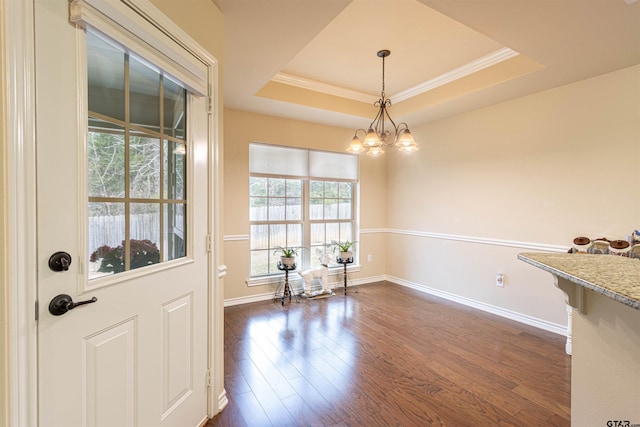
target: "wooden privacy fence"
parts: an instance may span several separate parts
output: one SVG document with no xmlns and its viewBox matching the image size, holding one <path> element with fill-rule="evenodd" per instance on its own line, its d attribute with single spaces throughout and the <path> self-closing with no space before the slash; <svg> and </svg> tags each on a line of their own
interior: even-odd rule
<svg viewBox="0 0 640 427">
<path fill-rule="evenodd" d="M 125 238 L 125 215 L 111 215 L 107 216 L 93 216 L 89 218 L 88 230 L 89 232 L 89 255 L 99 247 L 106 244 L 111 247 L 115 247 L 122 244 L 122 242 Z M 157 213 L 148 213 L 142 214 L 130 215 L 130 238 L 140 240 L 147 239 L 160 246 L 160 215 Z M 176 216 L 177 224 L 182 224 L 182 216 Z"/>
<path fill-rule="evenodd" d="M 302 242 L 302 208 L 299 204 L 291 206 L 263 206 L 250 208 L 250 220 L 258 222 L 272 219 L 276 224 L 267 225 L 267 223 L 253 225 L 251 232 L 251 248 L 269 248 L 275 241 L 285 245 L 284 241 L 295 242 Z M 351 219 L 352 215 L 351 204 L 344 203 L 340 204 L 334 203 L 317 204 L 309 206 L 309 215 L 311 219 L 326 223 L 327 227 L 339 227 L 339 220 Z M 278 221 L 292 220 L 292 218 L 299 218 L 299 223 L 290 224 L 289 228 L 285 223 L 277 224 Z M 336 228 L 331 235 L 335 235 L 337 240 L 340 230 Z"/>
</svg>

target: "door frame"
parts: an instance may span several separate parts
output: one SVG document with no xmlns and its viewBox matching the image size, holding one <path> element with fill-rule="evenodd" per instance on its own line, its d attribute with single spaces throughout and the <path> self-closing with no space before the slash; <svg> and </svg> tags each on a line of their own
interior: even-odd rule
<svg viewBox="0 0 640 427">
<path fill-rule="evenodd" d="M 19 426 L 38 425 L 37 321 L 35 317 L 37 300 L 37 246 L 36 187 L 35 46 L 34 5 L 32 1 L 0 0 L 0 51 L 2 62 L 0 93 L 2 101 L 2 148 L 5 154 L 3 168 L 5 173 L 2 190 L 5 196 L 0 206 L 5 234 L 0 234 L 3 258 L 0 263 L 5 266 L 1 302 L 4 306 L 6 322 L 4 344 L 6 351 L 0 353 L 0 378 L 5 378 L 0 397 L 4 396 L 0 404 L 6 419 L 1 419 L 2 423 Z M 210 376 L 208 414 L 211 418 L 228 404 L 223 381 L 223 320 L 224 312 L 223 279 L 226 274 L 226 267 L 222 262 L 220 230 L 220 208 L 222 185 L 222 171 L 220 145 L 220 109 L 218 93 L 219 77 L 218 60 L 195 43 L 191 47 L 207 63 L 210 86 L 208 175 L 209 179 L 208 227 L 209 233 L 208 286 L 209 300 L 208 353 Z M 172 27 L 183 33 L 188 41 L 193 40 L 146 0 L 138 0 L 137 4 L 144 3 L 152 12 L 155 22 L 163 28 Z"/>
</svg>

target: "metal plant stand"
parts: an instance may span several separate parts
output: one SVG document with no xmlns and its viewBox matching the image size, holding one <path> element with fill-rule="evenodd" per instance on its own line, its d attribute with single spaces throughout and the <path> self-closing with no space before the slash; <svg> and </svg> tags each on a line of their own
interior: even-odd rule
<svg viewBox="0 0 640 427">
<path fill-rule="evenodd" d="M 300 302 L 299 296 L 292 291 L 289 281 L 288 275 L 289 271 L 296 270 L 296 264 L 290 265 L 292 266 L 285 265 L 278 261 L 277 266 L 278 270 L 285 271 L 285 278 L 282 297 L 281 298 L 281 304 L 284 306 L 285 299 L 288 297 L 290 303 L 293 295 L 297 301 L 295 302 Z M 275 294 L 278 294 L 279 287 Z"/>
<path fill-rule="evenodd" d="M 353 257 L 348 258 L 344 259 L 338 256 L 336 260 L 338 264 L 342 264 L 344 268 L 343 275 L 344 290 L 344 294 L 347 295 L 347 286 L 348 282 L 347 269 L 348 264 L 354 263 L 353 262 Z M 357 292 L 357 289 L 354 288 L 354 292 Z"/>
</svg>

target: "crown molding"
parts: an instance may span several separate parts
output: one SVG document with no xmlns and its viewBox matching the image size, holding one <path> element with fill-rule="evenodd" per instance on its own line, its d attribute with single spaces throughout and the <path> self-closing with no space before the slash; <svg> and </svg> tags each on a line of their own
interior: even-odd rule
<svg viewBox="0 0 640 427">
<path fill-rule="evenodd" d="M 271 81 L 318 92 L 341 97 L 367 103 L 373 103 L 379 99 L 379 96 L 374 96 L 357 91 L 305 78 L 284 73 L 277 73 L 271 80 Z"/>
<path fill-rule="evenodd" d="M 467 76 L 504 61 L 519 55 L 519 53 L 509 48 L 505 47 L 477 59 L 418 85 L 388 97 L 396 103 L 406 100 L 454 81 Z M 379 96 L 374 96 L 357 91 L 285 73 L 278 73 L 270 81 L 287 85 L 362 102 L 369 103 L 375 103 L 379 98 Z"/>
<path fill-rule="evenodd" d="M 519 55 L 519 53 L 509 48 L 505 47 L 468 63 L 460 67 L 454 69 L 414 87 L 399 93 L 393 96 L 395 103 L 397 103 L 411 98 L 472 74 L 511 58 Z"/>
</svg>

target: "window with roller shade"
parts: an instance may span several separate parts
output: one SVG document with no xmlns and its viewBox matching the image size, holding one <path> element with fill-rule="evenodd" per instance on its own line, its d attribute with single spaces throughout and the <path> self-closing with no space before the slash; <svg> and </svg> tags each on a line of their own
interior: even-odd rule
<svg viewBox="0 0 640 427">
<path fill-rule="evenodd" d="M 276 266 L 280 256 L 273 251 L 278 247 L 302 247 L 297 260 L 298 268 L 312 268 L 320 265 L 319 256 L 329 250 L 328 246 L 334 241 L 355 240 L 357 223 L 358 157 L 354 155 L 255 143 L 250 143 L 250 189 L 249 193 L 250 227 L 251 277 L 257 277 L 280 273 Z"/>
</svg>

